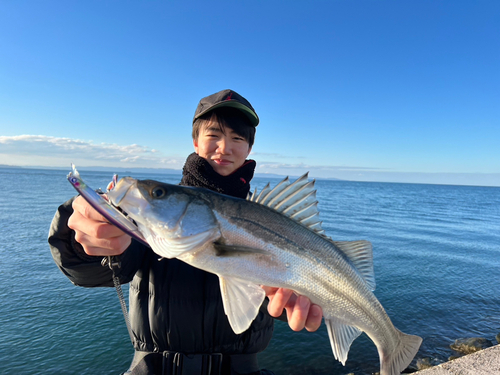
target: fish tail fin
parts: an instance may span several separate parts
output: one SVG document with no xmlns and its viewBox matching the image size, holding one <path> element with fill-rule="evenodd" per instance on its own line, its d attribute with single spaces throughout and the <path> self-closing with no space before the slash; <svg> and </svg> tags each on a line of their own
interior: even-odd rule
<svg viewBox="0 0 500 375">
<path fill-rule="evenodd" d="M 380 353 L 381 370 L 380 375 L 399 375 L 403 370 L 407 368 L 417 353 L 422 342 L 422 338 L 418 336 L 405 334 L 402 332 L 396 329 L 398 336 L 398 344 L 392 353 Z"/>
</svg>

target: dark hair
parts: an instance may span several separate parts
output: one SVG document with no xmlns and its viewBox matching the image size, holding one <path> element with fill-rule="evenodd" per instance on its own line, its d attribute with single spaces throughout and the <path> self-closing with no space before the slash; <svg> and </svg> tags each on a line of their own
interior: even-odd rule
<svg viewBox="0 0 500 375">
<path fill-rule="evenodd" d="M 249 120 L 247 116 L 237 109 L 229 107 L 221 107 L 207 113 L 195 120 L 193 124 L 192 135 L 193 139 L 197 139 L 200 131 L 204 125 L 210 125 L 214 124 L 219 126 L 222 133 L 224 134 L 224 128 L 227 127 L 234 131 L 237 134 L 242 137 L 248 142 L 250 147 L 252 147 L 255 139 L 255 134 L 256 130 Z"/>
</svg>

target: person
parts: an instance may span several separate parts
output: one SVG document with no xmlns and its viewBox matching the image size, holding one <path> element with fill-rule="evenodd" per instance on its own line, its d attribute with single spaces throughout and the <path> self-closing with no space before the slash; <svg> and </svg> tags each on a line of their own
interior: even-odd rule
<svg viewBox="0 0 500 375">
<path fill-rule="evenodd" d="M 263 374 L 272 372 L 258 368 L 257 353 L 265 349 L 271 339 L 273 328 L 273 318 L 279 318 L 286 309 L 286 319 L 291 329 L 297 331 L 305 328 L 310 331 L 318 330 L 322 319 L 322 309 L 304 296 L 296 296 L 291 290 L 263 286 L 266 292 L 267 307 L 263 304 L 258 315 L 248 330 L 238 335 L 233 332 L 223 309 L 217 276 L 195 268 L 176 259 L 161 259 L 148 247 L 136 241 L 116 227 L 110 224 L 81 197 L 74 197 L 59 207 L 52 222 L 48 239 L 54 260 L 61 270 L 74 284 L 85 287 L 113 286 L 113 269 L 121 284 L 129 283 L 129 302 L 131 335 L 135 351 L 134 358 L 127 374 Z M 256 165 L 255 160 L 247 159 L 253 146 L 259 118 L 249 102 L 233 90 L 223 90 L 200 100 L 193 119 L 192 137 L 195 152 L 188 156 L 183 169 L 181 185 L 201 187 L 240 198 L 246 198 Z M 101 264 L 103 258 L 111 256 L 119 266 L 112 269 Z"/>
</svg>

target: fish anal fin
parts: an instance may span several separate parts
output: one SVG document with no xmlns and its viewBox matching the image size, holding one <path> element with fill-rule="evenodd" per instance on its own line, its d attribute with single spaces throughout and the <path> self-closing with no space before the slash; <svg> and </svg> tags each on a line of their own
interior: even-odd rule
<svg viewBox="0 0 500 375">
<path fill-rule="evenodd" d="M 349 350 L 352 343 L 362 332 L 362 331 L 355 327 L 344 324 L 334 317 L 325 317 L 325 322 L 327 329 L 334 356 L 339 361 L 345 366 L 348 355 Z"/>
<path fill-rule="evenodd" d="M 265 292 L 260 286 L 247 281 L 231 277 L 223 277 L 219 275 L 219 280 L 224 309 L 234 333 L 239 334 L 247 330 L 257 315 L 260 307 L 265 297 Z"/>
<path fill-rule="evenodd" d="M 372 291 L 375 290 L 376 285 L 375 280 L 373 264 L 373 259 L 372 244 L 368 241 L 362 240 L 360 241 L 332 241 L 350 260 L 361 275 L 368 286 Z"/>
</svg>

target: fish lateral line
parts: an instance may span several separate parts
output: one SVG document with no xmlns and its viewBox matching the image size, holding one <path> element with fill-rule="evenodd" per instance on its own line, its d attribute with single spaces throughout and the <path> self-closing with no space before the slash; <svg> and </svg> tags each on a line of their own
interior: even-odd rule
<svg viewBox="0 0 500 375">
<path fill-rule="evenodd" d="M 245 246 L 235 245 L 230 245 L 222 243 L 216 240 L 213 244 L 215 251 L 216 249 L 215 255 L 219 257 L 225 257 L 236 256 L 246 254 L 263 254 L 272 255 L 268 253 L 270 252 L 264 250 Z"/>
</svg>

